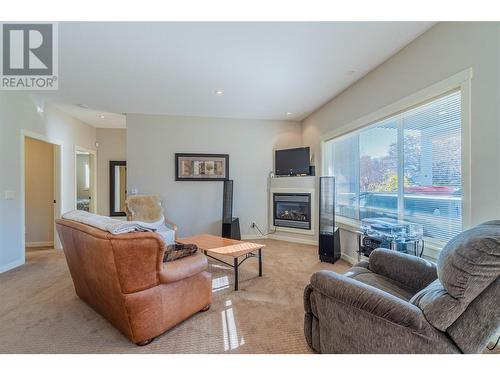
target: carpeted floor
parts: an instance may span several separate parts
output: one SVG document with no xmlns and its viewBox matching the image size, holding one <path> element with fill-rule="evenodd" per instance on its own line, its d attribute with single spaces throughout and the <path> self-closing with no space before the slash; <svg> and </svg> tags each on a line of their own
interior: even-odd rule
<svg viewBox="0 0 500 375">
<path fill-rule="evenodd" d="M 63 253 L 52 250 L 31 251 L 27 253 L 27 263 L 23 266 L 0 275 L 0 353 L 310 353 L 303 334 L 303 310 L 302 293 L 312 273 L 323 268 L 343 272 L 349 265 L 341 260 L 333 265 L 319 262 L 316 247 L 273 240 L 262 240 L 267 246 L 264 251 L 264 277 L 257 277 L 257 259 L 247 259 L 240 269 L 240 291 L 233 290 L 232 270 L 210 259 L 210 270 L 213 275 L 213 301 L 211 309 L 207 312 L 197 314 L 156 339 L 148 346 L 138 348 L 76 296 Z"/>
</svg>

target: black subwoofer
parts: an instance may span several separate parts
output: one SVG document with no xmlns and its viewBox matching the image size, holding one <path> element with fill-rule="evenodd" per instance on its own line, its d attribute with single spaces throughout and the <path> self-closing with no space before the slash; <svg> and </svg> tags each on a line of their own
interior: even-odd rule
<svg viewBox="0 0 500 375">
<path fill-rule="evenodd" d="M 226 223 L 222 223 L 222 237 L 227 238 L 238 240 L 241 240 L 240 228 L 239 223 L 239 218 L 232 218 L 231 222 Z"/>
</svg>

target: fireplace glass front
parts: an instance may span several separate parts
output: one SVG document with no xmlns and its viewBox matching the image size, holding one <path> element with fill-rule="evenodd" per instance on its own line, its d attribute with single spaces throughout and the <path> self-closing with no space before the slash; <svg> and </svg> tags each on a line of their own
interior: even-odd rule
<svg viewBox="0 0 500 375">
<path fill-rule="evenodd" d="M 311 195 L 306 193 L 299 193 L 295 194 L 291 193 L 273 193 L 273 222 L 274 226 L 285 227 L 309 230 L 311 229 Z"/>
</svg>

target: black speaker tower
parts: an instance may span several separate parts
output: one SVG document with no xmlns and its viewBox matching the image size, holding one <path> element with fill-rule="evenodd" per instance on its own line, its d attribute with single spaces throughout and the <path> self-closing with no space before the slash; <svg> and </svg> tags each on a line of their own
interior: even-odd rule
<svg viewBox="0 0 500 375">
<path fill-rule="evenodd" d="M 225 180 L 223 190 L 223 202 L 222 225 L 222 237 L 234 239 L 241 240 L 240 228 L 239 223 L 239 218 L 237 218 L 232 216 L 233 202 L 233 180 Z"/>
<path fill-rule="evenodd" d="M 319 202 L 319 255 L 320 261 L 325 262 L 333 263 L 339 259 L 341 255 L 339 230 L 335 225 L 335 177 L 320 177 Z"/>
</svg>

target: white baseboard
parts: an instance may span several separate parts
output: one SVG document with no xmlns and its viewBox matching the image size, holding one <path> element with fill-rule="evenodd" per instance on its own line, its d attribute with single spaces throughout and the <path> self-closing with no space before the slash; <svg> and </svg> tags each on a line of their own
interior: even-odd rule
<svg viewBox="0 0 500 375">
<path fill-rule="evenodd" d="M 41 242 L 27 242 L 25 243 L 25 247 L 29 248 L 34 247 L 49 247 L 49 246 L 53 247 L 54 243 L 53 241 L 47 241 L 43 242 L 43 241 Z"/>
<path fill-rule="evenodd" d="M 303 244 L 312 245 L 317 245 L 318 241 L 317 240 L 309 239 L 298 238 L 284 235 L 283 235 L 272 234 L 268 235 L 268 238 L 276 240 Z"/>
<path fill-rule="evenodd" d="M 342 259 L 352 265 L 358 263 L 357 259 L 348 255 L 344 253 L 341 253 L 341 259 Z"/>
<path fill-rule="evenodd" d="M 318 242 L 316 240 L 299 238 L 287 236 L 285 235 L 269 234 L 265 236 L 255 235 L 242 235 L 242 240 L 249 240 L 270 239 L 277 240 L 287 242 L 299 243 L 303 244 L 312 245 L 317 245 Z"/>
<path fill-rule="evenodd" d="M 25 262 L 24 256 L 23 258 L 20 258 L 13 262 L 7 264 L 0 267 L 0 273 L 2 273 L 17 267 L 23 265 Z"/>
<path fill-rule="evenodd" d="M 249 234 L 251 235 L 246 234 L 248 235 L 243 235 L 242 234 L 241 239 L 245 241 L 248 240 L 252 240 L 265 239 L 269 238 L 267 236 L 255 235 Z"/>
</svg>

